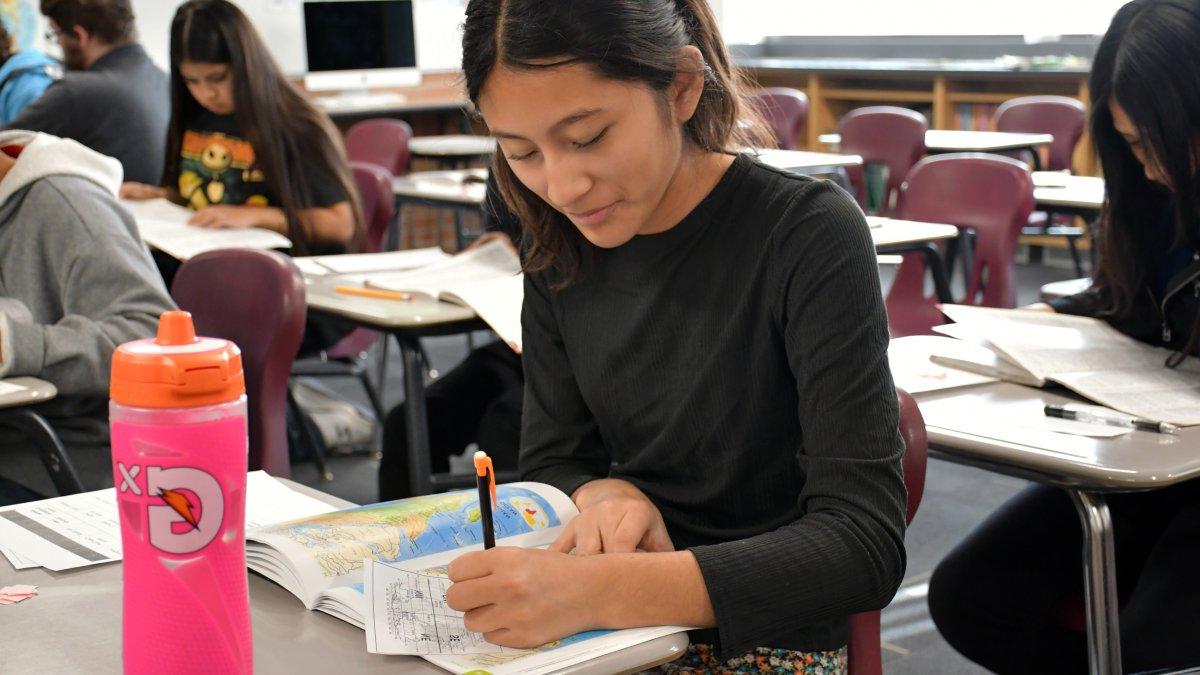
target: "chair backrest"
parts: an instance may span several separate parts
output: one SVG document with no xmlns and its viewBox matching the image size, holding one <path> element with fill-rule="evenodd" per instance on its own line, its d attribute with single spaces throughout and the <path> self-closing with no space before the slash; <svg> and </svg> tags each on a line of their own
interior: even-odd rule
<svg viewBox="0 0 1200 675">
<path fill-rule="evenodd" d="M 409 124 L 401 120 L 386 118 L 364 120 L 355 124 L 346 131 L 344 141 L 348 158 L 352 161 L 368 162 L 383 167 L 394 175 L 401 175 L 408 172 L 411 158 L 409 143 L 412 136 L 412 130 Z"/>
<path fill-rule="evenodd" d="M 924 421 L 915 401 L 907 392 L 897 388 L 900 410 L 899 430 L 905 442 L 903 465 L 904 480 L 907 493 L 906 523 L 911 523 L 920 504 L 924 490 L 928 445 Z M 882 664 L 880 646 L 880 610 L 855 614 L 850 617 L 850 637 L 848 647 L 848 671 L 850 675 L 882 675 Z"/>
<path fill-rule="evenodd" d="M 1071 170 L 1073 152 L 1082 134 L 1086 120 L 1085 105 L 1075 98 L 1060 96 L 1042 95 L 1015 98 L 1005 101 L 997 110 L 993 119 L 997 131 L 1028 133 L 1049 133 L 1055 138 L 1049 146 L 1049 154 L 1046 166 L 1048 170 Z"/>
<path fill-rule="evenodd" d="M 966 284 L 966 295 L 957 302 L 964 304 L 1008 308 L 1014 307 L 1016 302 L 1015 256 L 1018 238 L 1034 206 L 1032 178 L 1026 165 L 1012 158 L 982 153 L 955 153 L 927 157 L 914 166 L 900 192 L 896 216 L 910 220 L 950 224 L 975 233 L 976 239 L 970 276 Z M 937 299 L 924 294 L 925 263 L 921 255 L 905 254 L 886 298 L 892 336 L 927 334 L 932 326 L 942 322 L 936 307 Z"/>
<path fill-rule="evenodd" d="M 392 186 L 392 172 L 374 163 L 351 160 L 350 166 L 357 186 L 366 227 L 366 252 L 381 252 L 388 229 L 392 223 L 394 212 L 394 202 Z"/>
<path fill-rule="evenodd" d="M 918 162 L 925 153 L 925 135 L 929 124 L 923 115 L 910 109 L 893 106 L 874 106 L 852 110 L 840 119 L 839 132 L 841 136 L 840 153 L 852 155 L 861 155 L 865 164 L 876 164 L 886 166 L 887 178 L 883 201 L 885 213 L 893 195 L 898 190 L 912 166 Z M 862 185 L 853 185 L 862 205 L 864 196 Z M 861 172 L 851 172 L 851 178 L 857 177 Z"/>
<path fill-rule="evenodd" d="M 756 90 L 753 95 L 753 103 L 775 135 L 779 149 L 795 149 L 800 146 L 804 135 L 804 130 L 808 114 L 809 102 L 807 95 L 801 91 L 786 87 L 774 87 Z"/>
<path fill-rule="evenodd" d="M 180 308 L 192 313 L 197 334 L 233 340 L 242 352 L 249 410 L 249 469 L 263 469 L 276 476 L 290 476 L 286 419 L 286 392 L 291 366 L 303 336 L 306 314 L 305 286 L 300 272 L 287 256 L 279 252 L 250 249 L 223 249 L 203 253 L 188 260 L 181 266 L 173 280 L 172 295 Z"/>
</svg>

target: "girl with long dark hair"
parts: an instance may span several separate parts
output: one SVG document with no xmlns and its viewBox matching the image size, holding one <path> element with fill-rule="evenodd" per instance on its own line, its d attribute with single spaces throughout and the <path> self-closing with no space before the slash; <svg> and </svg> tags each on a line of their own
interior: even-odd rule
<svg viewBox="0 0 1200 675">
<path fill-rule="evenodd" d="M 707 0 L 471 0 L 466 11 L 462 61 L 469 96 L 500 145 L 493 167 L 502 197 L 522 225 L 526 282 L 522 321 L 526 383 L 519 464 L 523 478 L 552 484 L 571 496 L 581 511 L 549 550 L 502 548 L 465 554 L 450 566 L 449 605 L 465 612 L 466 626 L 505 646 L 532 646 L 586 629 L 671 624 L 699 627 L 683 667 L 759 671 L 765 662 L 789 672 L 844 672 L 849 615 L 886 606 L 904 574 L 904 498 L 897 400 L 887 363 L 888 334 L 869 231 L 854 201 L 830 183 L 775 170 L 739 151 L 755 142 L 739 122 L 751 116 Z"/>
<path fill-rule="evenodd" d="M 1200 333 L 1200 119 L 1200 0 L 1133 0 L 1118 11 L 1097 50 L 1090 78 L 1092 135 L 1100 156 L 1108 193 L 1100 223 L 1100 258 L 1093 287 L 1084 293 L 1053 301 L 1048 310 L 1100 317 L 1135 338 L 1174 350 L 1166 365 L 1176 368 L 1186 356 L 1195 354 Z M 1085 672 L 1087 665 L 1085 634 L 1067 618 L 1082 606 L 1081 529 L 1071 500 L 1058 488 L 1034 485 L 1005 504 L 940 563 L 931 580 L 929 602 L 934 621 L 945 638 L 965 656 L 998 673 Z M 1200 575 L 1200 482 L 1143 493 L 1110 495 L 1107 499 L 1113 522 L 1123 669 L 1135 672 L 1200 665 Z"/>
<path fill-rule="evenodd" d="M 331 121 L 288 81 L 243 13 L 226 0 L 192 0 L 180 6 L 171 24 L 170 67 L 171 115 L 164 172 L 160 187 L 128 182 L 122 188 L 122 197 L 136 199 L 163 197 L 197 210 L 191 222 L 199 226 L 231 228 L 258 227 L 277 231 L 291 238 L 293 255 L 353 252 L 362 247 L 362 220 L 345 154 Z"/>
</svg>

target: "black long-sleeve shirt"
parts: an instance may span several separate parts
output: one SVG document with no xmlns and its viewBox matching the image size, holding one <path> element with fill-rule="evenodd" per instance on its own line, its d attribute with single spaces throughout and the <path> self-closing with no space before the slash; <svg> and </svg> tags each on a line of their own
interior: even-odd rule
<svg viewBox="0 0 1200 675">
<path fill-rule="evenodd" d="M 522 477 L 552 484 L 569 494 L 587 481 L 603 477 L 623 478 L 640 488 L 661 511 L 676 549 L 689 548 L 697 558 L 718 621 L 717 638 L 722 654 L 735 655 L 759 646 L 798 650 L 837 649 L 848 641 L 848 615 L 888 604 L 906 567 L 903 541 L 905 504 L 897 401 L 887 361 L 888 332 L 869 229 L 852 199 L 830 184 L 771 169 L 744 155 L 738 157 L 711 193 L 674 228 L 659 234 L 638 236 L 613 250 L 586 246 L 580 280 L 557 292 L 548 273 L 527 274 L 523 321 L 526 392 L 520 463 Z M 708 631 L 693 640 L 713 641 Z"/>
</svg>

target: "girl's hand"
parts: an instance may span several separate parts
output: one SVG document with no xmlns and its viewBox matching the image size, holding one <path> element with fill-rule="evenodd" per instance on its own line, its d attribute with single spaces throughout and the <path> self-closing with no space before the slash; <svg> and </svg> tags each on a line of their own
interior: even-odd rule
<svg viewBox="0 0 1200 675">
<path fill-rule="evenodd" d="M 158 198 L 166 198 L 168 193 L 167 188 L 134 182 L 125 182 L 120 186 L 119 193 L 119 197 L 123 199 L 136 200 L 146 200 Z"/>
<path fill-rule="evenodd" d="M 600 479 L 586 484 L 577 490 L 574 499 L 581 513 L 565 525 L 563 532 L 551 546 L 550 551 L 566 553 L 573 549 L 576 555 L 590 555 L 602 553 L 628 553 L 640 550 L 650 552 L 669 552 L 675 550 L 659 511 L 644 493 L 627 481 L 616 479 Z"/>
<path fill-rule="evenodd" d="M 517 648 L 531 648 L 589 629 L 600 627 L 598 598 L 604 598 L 604 582 L 597 559 L 580 558 L 546 550 L 499 547 L 488 550 L 466 553 L 455 559 L 448 568 L 452 584 L 446 594 L 446 602 L 451 608 L 465 613 L 464 620 L 467 629 L 482 633 L 490 643 Z"/>
<path fill-rule="evenodd" d="M 260 216 L 256 207 L 233 206 L 227 205 L 214 205 L 202 209 L 194 213 L 189 220 L 189 224 L 206 228 L 229 229 L 242 229 L 254 227 L 259 224 Z"/>
</svg>

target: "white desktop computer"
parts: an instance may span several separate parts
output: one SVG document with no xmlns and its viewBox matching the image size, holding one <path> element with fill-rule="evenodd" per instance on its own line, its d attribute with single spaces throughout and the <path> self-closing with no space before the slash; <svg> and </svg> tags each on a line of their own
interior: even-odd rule
<svg viewBox="0 0 1200 675">
<path fill-rule="evenodd" d="M 378 98 L 403 98 L 397 94 L 370 94 L 371 88 L 413 86 L 420 83 L 421 77 L 416 61 L 416 36 L 413 0 L 347 0 L 315 1 L 305 0 L 303 4 L 304 26 L 308 67 L 304 80 L 305 88 L 310 91 L 338 91 L 344 100 L 361 100 L 366 103 Z"/>
</svg>

